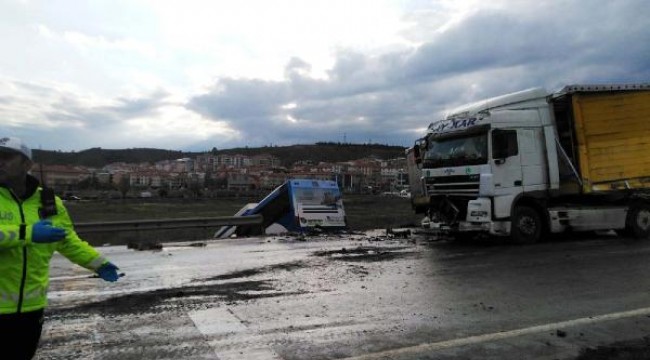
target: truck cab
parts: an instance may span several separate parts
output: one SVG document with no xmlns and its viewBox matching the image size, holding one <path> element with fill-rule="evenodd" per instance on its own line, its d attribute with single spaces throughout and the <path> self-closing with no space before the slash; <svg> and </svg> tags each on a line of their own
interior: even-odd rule
<svg viewBox="0 0 650 360">
<path fill-rule="evenodd" d="M 555 149 L 551 123 L 548 114 L 547 92 L 541 89 L 532 89 L 469 105 L 452 111 L 442 120 L 430 124 L 426 135 L 419 143 L 419 158 L 422 174 L 422 185 L 430 206 L 426 211 L 433 227 L 441 230 L 458 233 L 484 231 L 497 235 L 510 235 L 511 206 L 516 197 L 524 192 L 545 191 L 551 188 L 551 181 L 545 162 L 546 156 L 557 156 L 554 151 L 548 154 L 547 142 L 551 144 L 551 151 Z"/>
<path fill-rule="evenodd" d="M 562 143 L 568 142 L 557 131 L 567 128 L 556 125 L 555 114 L 566 110 L 559 107 L 574 106 L 570 101 L 560 104 L 555 101 L 556 97 L 543 89 L 535 88 L 485 100 L 450 111 L 443 119 L 430 124 L 424 137 L 418 140 L 413 148 L 407 150 L 407 159 L 410 152 L 421 174 L 420 180 L 421 194 L 412 198 L 414 210 L 426 214 L 425 222 L 431 228 L 462 238 L 479 232 L 512 237 L 516 242 L 525 243 L 538 241 L 543 233 L 572 230 L 629 229 L 630 196 L 640 192 L 585 191 L 585 169 L 581 173 L 576 154 L 580 151 L 578 144 L 571 142 L 563 148 Z M 637 219 L 642 225 L 650 221 L 650 210 L 643 212 L 647 218 Z M 569 131 L 574 137 L 580 129 Z M 644 230 L 646 234 L 650 231 L 649 223 Z"/>
</svg>

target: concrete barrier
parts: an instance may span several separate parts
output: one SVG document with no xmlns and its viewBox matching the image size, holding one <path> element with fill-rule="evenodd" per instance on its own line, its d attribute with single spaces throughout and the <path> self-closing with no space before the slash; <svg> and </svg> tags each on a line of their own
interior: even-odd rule
<svg viewBox="0 0 650 360">
<path fill-rule="evenodd" d="M 236 216 L 204 218 L 168 219 L 135 220 L 128 221 L 94 222 L 78 223 L 74 226 L 77 233 L 81 235 L 90 233 L 105 232 L 128 231 L 153 230 L 160 230 L 190 228 L 205 228 L 227 226 L 252 225 L 262 225 L 263 219 L 262 215 Z"/>
</svg>

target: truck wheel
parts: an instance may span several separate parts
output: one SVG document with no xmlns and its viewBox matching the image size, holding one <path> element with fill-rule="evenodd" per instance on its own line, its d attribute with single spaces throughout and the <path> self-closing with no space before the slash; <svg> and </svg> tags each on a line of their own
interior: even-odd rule
<svg viewBox="0 0 650 360">
<path fill-rule="evenodd" d="M 538 242 L 541 237 L 543 224 L 540 215 L 534 208 L 527 206 L 518 206 L 515 210 L 512 220 L 511 237 L 514 242 L 520 244 L 530 244 Z"/>
<path fill-rule="evenodd" d="M 637 239 L 648 239 L 650 236 L 650 205 L 646 203 L 638 203 L 631 206 L 627 216 L 625 233 Z"/>
</svg>

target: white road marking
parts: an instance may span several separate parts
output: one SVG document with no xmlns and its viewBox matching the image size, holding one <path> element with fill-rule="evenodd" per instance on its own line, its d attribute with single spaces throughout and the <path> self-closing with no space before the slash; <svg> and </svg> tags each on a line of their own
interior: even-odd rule
<svg viewBox="0 0 650 360">
<path fill-rule="evenodd" d="M 204 310 L 192 311 L 187 314 L 201 333 L 207 336 L 241 332 L 247 330 L 246 326 L 226 308 L 220 307 Z"/>
<path fill-rule="evenodd" d="M 219 307 L 205 310 L 187 312 L 190 318 L 201 333 L 207 337 L 216 337 L 244 333 L 256 333 L 250 329 L 228 308 Z M 236 347 L 228 349 L 222 349 L 216 348 L 212 345 L 219 360 L 238 360 L 242 359 L 253 360 L 281 360 L 281 358 L 269 347 L 261 342 L 258 346 Z"/>
<path fill-rule="evenodd" d="M 345 358 L 345 360 L 369 360 L 381 358 L 391 358 L 391 356 L 408 355 L 414 355 L 426 352 L 461 346 L 470 345 L 490 341 L 500 340 L 525 335 L 551 331 L 561 328 L 583 325 L 632 317 L 650 315 L 650 307 L 639 309 L 570 320 L 518 329 L 454 339 L 384 351 Z"/>
</svg>

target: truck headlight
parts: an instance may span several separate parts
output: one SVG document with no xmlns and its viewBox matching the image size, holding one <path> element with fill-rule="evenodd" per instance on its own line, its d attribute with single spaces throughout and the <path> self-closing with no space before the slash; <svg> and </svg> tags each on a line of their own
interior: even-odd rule
<svg viewBox="0 0 650 360">
<path fill-rule="evenodd" d="M 490 173 L 482 173 L 484 174 L 480 174 L 479 187 L 479 195 L 482 196 L 493 196 L 494 194 L 494 186 L 493 175 Z"/>
</svg>

